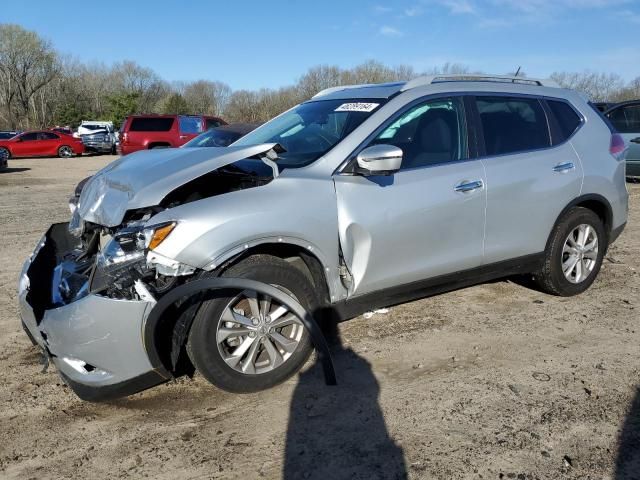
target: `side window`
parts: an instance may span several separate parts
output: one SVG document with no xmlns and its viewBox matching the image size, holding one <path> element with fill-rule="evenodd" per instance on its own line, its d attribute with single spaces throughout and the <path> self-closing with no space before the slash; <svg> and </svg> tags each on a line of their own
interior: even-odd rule
<svg viewBox="0 0 640 480">
<path fill-rule="evenodd" d="M 202 119 L 198 117 L 192 117 L 181 116 L 179 119 L 179 128 L 181 133 L 193 134 L 197 134 L 203 132 L 202 125 Z"/>
<path fill-rule="evenodd" d="M 24 141 L 33 141 L 38 139 L 38 132 L 30 132 L 32 133 L 27 133 L 20 136 L 21 140 Z"/>
<path fill-rule="evenodd" d="M 222 124 L 221 123 L 219 120 L 211 119 L 207 119 L 205 120 L 206 126 L 206 130 L 207 130 L 218 127 Z"/>
<path fill-rule="evenodd" d="M 38 134 L 38 139 L 41 140 L 50 140 L 57 139 L 60 137 L 59 136 L 53 133 L 49 132 L 42 132 Z"/>
<path fill-rule="evenodd" d="M 520 152 L 548 147 L 551 145 L 548 124 L 543 108 L 537 99 L 529 99 L 517 97 L 477 97 L 476 102 L 482 124 L 486 154 L 490 156 Z"/>
<path fill-rule="evenodd" d="M 607 116 L 616 130 L 620 133 L 640 133 L 640 104 L 636 105 L 631 105 L 619 107 L 608 113 Z"/>
<path fill-rule="evenodd" d="M 411 108 L 388 126 L 373 140 L 372 144 L 389 144 L 402 148 L 403 154 L 402 169 L 414 168 L 459 160 L 467 158 L 467 145 L 463 103 L 460 97 L 431 100 Z"/>
<path fill-rule="evenodd" d="M 572 107 L 566 103 L 561 101 L 547 100 L 547 104 L 557 122 L 560 132 L 560 138 L 555 138 L 554 134 L 553 144 L 558 144 L 563 142 L 569 138 L 576 130 L 580 125 L 582 121 L 578 114 L 574 111 Z"/>
</svg>

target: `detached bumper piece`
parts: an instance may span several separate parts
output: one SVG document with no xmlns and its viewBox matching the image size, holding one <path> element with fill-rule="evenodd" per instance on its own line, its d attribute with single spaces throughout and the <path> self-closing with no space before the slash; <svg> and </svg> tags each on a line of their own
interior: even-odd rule
<svg viewBox="0 0 640 480">
<path fill-rule="evenodd" d="M 335 374 L 328 347 L 320 329 L 310 313 L 306 311 L 292 298 L 270 285 L 245 279 L 213 278 L 192 281 L 171 290 L 156 302 L 153 298 L 142 300 L 125 300 L 92 293 L 88 286 L 92 276 L 88 274 L 82 284 L 86 270 L 69 263 L 68 254 L 78 248 L 77 239 L 68 233 L 68 223 L 51 226 L 23 267 L 19 282 L 18 295 L 23 326 L 29 337 L 55 365 L 62 378 L 80 398 L 90 401 L 108 400 L 136 393 L 171 379 L 170 366 L 163 364 L 158 348 L 162 343 L 156 337 L 160 320 L 175 304 L 206 293 L 208 297 L 226 294 L 231 290 L 241 291 L 249 288 L 273 297 L 299 317 L 309 332 L 323 367 L 327 384 L 336 384 Z M 61 285 L 72 290 L 70 296 L 61 304 L 59 294 Z"/>
</svg>

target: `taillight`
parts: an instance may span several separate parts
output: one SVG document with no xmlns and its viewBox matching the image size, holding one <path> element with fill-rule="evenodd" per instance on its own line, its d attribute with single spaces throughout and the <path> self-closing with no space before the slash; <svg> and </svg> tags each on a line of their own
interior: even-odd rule
<svg viewBox="0 0 640 480">
<path fill-rule="evenodd" d="M 626 146 L 623 137 L 615 133 L 611 135 L 610 146 L 609 150 L 612 156 L 619 160 L 621 160 L 624 153 L 626 149 Z"/>
<path fill-rule="evenodd" d="M 124 131 L 121 135 L 121 143 L 126 143 L 128 140 L 128 134 L 125 132 Z"/>
</svg>

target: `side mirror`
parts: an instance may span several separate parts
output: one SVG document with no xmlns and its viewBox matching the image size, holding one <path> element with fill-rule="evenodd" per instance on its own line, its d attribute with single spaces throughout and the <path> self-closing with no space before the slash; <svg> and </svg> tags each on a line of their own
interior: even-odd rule
<svg viewBox="0 0 640 480">
<path fill-rule="evenodd" d="M 368 147 L 361 151 L 356 158 L 357 164 L 356 173 L 364 175 L 389 175 L 399 170 L 401 166 L 403 155 L 403 151 L 398 147 L 391 145 L 381 144 Z"/>
</svg>

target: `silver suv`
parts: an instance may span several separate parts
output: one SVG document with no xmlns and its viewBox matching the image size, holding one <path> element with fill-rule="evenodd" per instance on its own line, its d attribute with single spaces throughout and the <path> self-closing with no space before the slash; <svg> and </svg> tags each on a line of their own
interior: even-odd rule
<svg viewBox="0 0 640 480">
<path fill-rule="evenodd" d="M 100 399 L 133 393 L 195 369 L 214 385 L 232 392 L 252 392 L 270 387 L 292 376 L 305 363 L 312 349 L 310 324 L 294 305 L 314 314 L 321 311 L 343 320 L 368 310 L 512 274 L 532 274 L 544 292 L 568 297 L 585 291 L 595 280 L 608 246 L 621 234 L 627 220 L 628 198 L 625 183 L 624 142 L 579 94 L 536 80 L 506 77 L 420 77 L 410 82 L 330 88 L 277 117 L 225 148 L 200 148 L 142 151 L 121 158 L 94 175 L 83 188 L 69 223 L 52 225 L 24 267 L 18 287 L 23 323 L 32 340 L 52 359 L 63 378 L 83 399 Z M 189 291 L 191 285 L 227 285 L 227 289 Z"/>
</svg>

